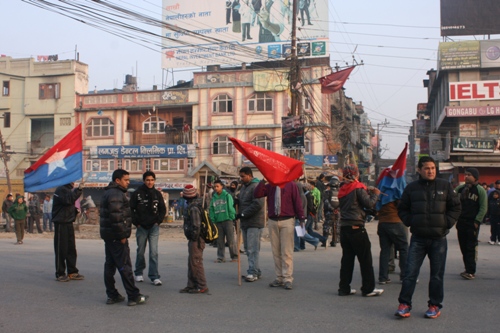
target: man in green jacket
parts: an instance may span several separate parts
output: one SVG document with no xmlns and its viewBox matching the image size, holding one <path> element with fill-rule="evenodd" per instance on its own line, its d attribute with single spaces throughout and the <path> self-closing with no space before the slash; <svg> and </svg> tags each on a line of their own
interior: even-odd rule
<svg viewBox="0 0 500 333">
<path fill-rule="evenodd" d="M 232 196 L 224 190 L 224 186 L 220 180 L 216 180 L 214 183 L 214 192 L 210 203 L 209 212 L 210 219 L 214 222 L 218 229 L 217 249 L 217 258 L 216 263 L 221 263 L 225 262 L 225 246 L 226 238 L 229 247 L 231 260 L 233 262 L 237 261 L 238 256 L 235 245 L 234 228 L 233 222 L 236 214 L 234 206 L 234 202 Z"/>
<path fill-rule="evenodd" d="M 23 244 L 24 233 L 25 227 L 25 222 L 28 210 L 27 206 L 24 200 L 24 196 L 17 195 L 16 200 L 8 210 L 8 214 L 14 219 L 17 242 L 16 244 Z"/>
</svg>

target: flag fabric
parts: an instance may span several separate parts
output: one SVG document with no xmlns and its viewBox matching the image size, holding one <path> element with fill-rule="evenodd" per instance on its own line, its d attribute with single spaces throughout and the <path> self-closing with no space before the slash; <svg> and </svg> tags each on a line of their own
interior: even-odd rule
<svg viewBox="0 0 500 333">
<path fill-rule="evenodd" d="M 33 192 L 63 185 L 70 183 L 82 178 L 82 127 L 80 123 L 79 125 L 64 137 L 34 164 L 25 170 L 24 183 L 24 188 L 26 192 Z"/>
<path fill-rule="evenodd" d="M 300 177 L 303 173 L 302 167 L 304 162 L 285 156 L 279 154 L 257 146 L 230 137 L 230 139 L 236 149 L 239 151 L 255 165 L 271 185 L 282 187 L 287 183 Z"/>
<path fill-rule="evenodd" d="M 328 94 L 334 93 L 338 91 L 343 87 L 349 76 L 355 67 L 356 66 L 352 66 L 348 68 L 337 72 L 335 72 L 330 74 L 319 78 L 321 85 L 321 93 Z"/>
<path fill-rule="evenodd" d="M 380 194 L 379 200 L 377 203 L 377 211 L 384 205 L 393 201 L 398 200 L 402 197 L 402 194 L 406 185 L 406 163 L 408 143 L 406 143 L 405 147 L 393 165 L 384 169 L 379 176 L 376 182 L 378 189 L 384 194 Z"/>
</svg>

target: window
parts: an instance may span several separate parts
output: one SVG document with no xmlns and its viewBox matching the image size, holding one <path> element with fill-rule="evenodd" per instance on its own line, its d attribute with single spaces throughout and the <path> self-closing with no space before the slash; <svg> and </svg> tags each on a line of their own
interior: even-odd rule
<svg viewBox="0 0 500 333">
<path fill-rule="evenodd" d="M 304 140 L 304 154 L 310 154 L 311 152 L 311 142 L 310 138 L 305 137 Z"/>
<path fill-rule="evenodd" d="M 95 171 L 93 172 L 102 171 L 114 171 L 115 169 L 115 161 L 111 159 L 87 159 L 85 163 L 85 171 L 90 172 Z"/>
<path fill-rule="evenodd" d="M 3 96 L 9 96 L 10 94 L 10 81 L 3 81 L 2 97 Z"/>
<path fill-rule="evenodd" d="M 252 140 L 252 144 L 259 147 L 269 150 L 273 150 L 271 149 L 272 145 L 272 142 L 270 138 L 265 135 L 260 135 L 262 136 L 257 136 Z"/>
<path fill-rule="evenodd" d="M 60 118 L 60 126 L 71 126 L 71 118 L 69 117 L 64 117 Z"/>
<path fill-rule="evenodd" d="M 269 112 L 273 111 L 273 102 L 272 98 L 264 93 L 256 93 L 249 99 L 248 104 L 248 110 L 251 112 Z"/>
<path fill-rule="evenodd" d="M 311 108 L 311 103 L 308 96 L 306 94 L 303 98 L 303 109 L 306 110 L 310 110 Z"/>
<path fill-rule="evenodd" d="M 143 124 L 143 133 L 148 134 L 155 134 L 165 132 L 165 124 L 166 124 L 164 120 L 158 117 L 154 116 L 152 116 L 144 121 Z"/>
<path fill-rule="evenodd" d="M 187 159 L 188 163 L 187 161 L 188 165 L 188 169 L 192 169 L 194 165 L 194 160 L 193 158 L 189 158 Z"/>
<path fill-rule="evenodd" d="M 4 118 L 3 116 L 4 124 L 4 128 L 10 128 L 11 124 L 11 113 L 9 112 L 4 112 Z"/>
<path fill-rule="evenodd" d="M 60 97 L 60 84 L 58 83 L 44 83 L 39 85 L 39 99 L 59 99 Z"/>
<path fill-rule="evenodd" d="M 108 118 L 95 118 L 90 121 L 90 122 L 86 127 L 86 135 L 89 137 L 94 137 L 113 136 L 114 134 L 114 123 Z"/>
<path fill-rule="evenodd" d="M 142 171 L 142 159 L 126 159 L 124 160 L 125 164 L 125 170 L 127 170 L 131 172 L 140 171 Z"/>
<path fill-rule="evenodd" d="M 122 159 L 118 159 L 117 164 L 117 169 L 124 169 L 122 168 L 123 162 L 122 164 Z"/>
<path fill-rule="evenodd" d="M 146 160 L 145 158 L 146 166 L 146 171 L 150 171 L 151 169 L 151 159 L 147 158 Z"/>
<path fill-rule="evenodd" d="M 216 138 L 212 145 L 214 155 L 223 155 L 232 154 L 233 152 L 233 145 L 230 141 L 227 136 L 221 136 L 217 138 Z"/>
<path fill-rule="evenodd" d="M 156 171 L 179 171 L 184 170 L 184 167 L 185 163 L 184 159 L 170 159 L 166 158 L 164 159 L 154 159 L 153 162 L 153 170 Z"/>
<path fill-rule="evenodd" d="M 232 100 L 229 96 L 225 94 L 221 94 L 216 97 L 213 102 L 213 108 L 212 112 L 215 113 L 225 113 L 232 112 Z"/>
</svg>

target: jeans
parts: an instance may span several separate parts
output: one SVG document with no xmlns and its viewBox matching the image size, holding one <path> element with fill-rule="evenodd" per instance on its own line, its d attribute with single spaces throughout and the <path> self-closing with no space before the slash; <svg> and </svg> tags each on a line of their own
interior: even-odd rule
<svg viewBox="0 0 500 333">
<path fill-rule="evenodd" d="M 412 296 L 414 292 L 421 266 L 427 254 L 429 258 L 430 266 L 429 297 L 428 306 L 433 305 L 442 308 L 442 303 L 444 296 L 444 283 L 443 279 L 446 265 L 447 247 L 447 241 L 446 237 L 438 239 L 433 239 L 412 235 L 408 252 L 407 263 L 405 277 L 402 284 L 402 288 L 398 299 L 400 303 L 406 304 L 412 306 Z"/>
<path fill-rule="evenodd" d="M 319 239 L 314 236 L 313 236 L 307 232 L 306 233 L 303 237 L 299 237 L 297 234 L 296 230 L 294 230 L 294 251 L 297 252 L 301 250 L 305 250 L 305 242 L 307 242 L 316 247 L 317 247 L 320 241 Z M 296 219 L 295 222 L 295 226 L 300 226 L 300 220 Z"/>
<path fill-rule="evenodd" d="M 234 221 L 228 220 L 221 222 L 215 223 L 218 229 L 217 249 L 217 258 L 223 260 L 225 259 L 225 241 L 227 240 L 228 245 L 230 254 L 230 258 L 233 260 L 238 258 L 238 255 L 235 242 L 235 234 L 233 222 Z"/>
<path fill-rule="evenodd" d="M 158 224 L 153 225 L 149 230 L 139 226 L 136 230 L 137 250 L 135 269 L 134 274 L 141 277 L 146 266 L 145 257 L 145 252 L 146 244 L 149 243 L 149 263 L 148 276 L 152 282 L 153 281 L 160 278 L 160 275 L 158 273 L 158 250 L 159 228 Z"/>
<path fill-rule="evenodd" d="M 461 224 L 457 224 L 457 234 L 460 247 L 466 272 L 470 274 L 476 274 L 476 264 L 478 252 L 478 245 L 479 225 L 476 229 L 473 224 Z"/>
<path fill-rule="evenodd" d="M 244 246 L 245 251 L 247 255 L 249 268 L 248 267 L 247 273 L 256 276 L 261 276 L 262 273 L 260 269 L 259 260 L 260 245 L 261 243 L 262 228 L 249 228 L 247 229 L 241 229 L 242 231 Z"/>
<path fill-rule="evenodd" d="M 268 226 L 272 250 L 275 267 L 276 280 L 284 283 L 289 282 L 293 282 L 293 240 L 295 227 L 295 218 L 291 218 L 287 219 L 276 220 L 268 219 Z"/>
<path fill-rule="evenodd" d="M 389 263 L 391 256 L 391 250 L 394 254 L 392 244 L 399 253 L 400 281 L 404 279 L 406 267 L 408 247 L 407 230 L 402 222 L 394 223 L 379 222 L 377 233 L 379 237 L 381 252 L 380 250 L 379 267 L 379 281 L 387 281 L 389 278 L 388 274 L 389 272 Z"/>
<path fill-rule="evenodd" d="M 359 262 L 362 279 L 362 283 L 361 290 L 363 294 L 369 294 L 375 289 L 375 279 L 371 251 L 371 244 L 365 228 L 361 227 L 354 229 L 350 226 L 346 226 L 341 228 L 341 240 L 342 253 L 339 288 L 338 292 L 342 295 L 349 295 L 351 288 L 350 284 L 351 284 L 355 261 L 355 257 L 357 257 Z"/>
<path fill-rule="evenodd" d="M 13 221 L 12 217 L 8 214 L 3 214 L 3 215 L 5 222 L 5 230 L 6 232 L 10 232 L 11 230 L 11 222 Z M 13 225 L 13 226 L 15 230 L 15 221 Z"/>
<path fill-rule="evenodd" d="M 307 233 L 313 237 L 318 239 L 322 244 L 323 245 L 325 245 L 328 238 L 321 235 L 313 230 L 313 223 L 314 225 L 313 217 L 310 215 L 307 216 L 306 229 Z"/>
<path fill-rule="evenodd" d="M 123 244 L 118 239 L 113 241 L 105 241 L 105 255 L 104 276 L 104 280 L 106 289 L 106 293 L 109 298 L 114 298 L 118 297 L 119 293 L 115 286 L 115 281 L 114 276 L 117 269 L 120 275 L 129 300 L 135 300 L 140 294 L 139 290 L 135 285 L 132 269 L 130 256 L 130 252 L 128 240 Z"/>
<path fill-rule="evenodd" d="M 51 232 L 53 231 L 52 213 L 43 213 L 43 231 L 47 231 L 48 229 L 48 227 Z"/>
</svg>

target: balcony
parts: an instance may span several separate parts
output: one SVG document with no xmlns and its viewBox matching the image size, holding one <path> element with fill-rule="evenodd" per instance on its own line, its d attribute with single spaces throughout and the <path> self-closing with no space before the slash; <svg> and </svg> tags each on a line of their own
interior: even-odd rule
<svg viewBox="0 0 500 333">
<path fill-rule="evenodd" d="M 133 131 L 131 137 L 132 135 L 132 140 L 131 145 L 156 144 L 194 144 L 193 137 L 194 131 L 183 132 L 182 130 L 178 130 L 174 128 L 166 132 L 150 133 L 145 133 L 141 131 Z"/>
</svg>

